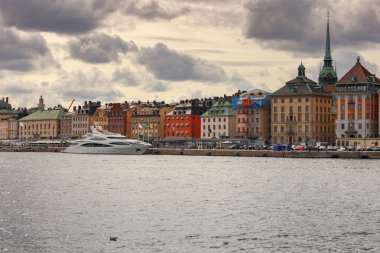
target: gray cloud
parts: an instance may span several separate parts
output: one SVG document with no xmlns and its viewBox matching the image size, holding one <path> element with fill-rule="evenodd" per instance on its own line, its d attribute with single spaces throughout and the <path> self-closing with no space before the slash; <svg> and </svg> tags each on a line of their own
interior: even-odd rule
<svg viewBox="0 0 380 253">
<path fill-rule="evenodd" d="M 132 69 L 126 67 L 122 69 L 117 69 L 114 71 L 112 81 L 118 83 L 120 83 L 127 87 L 135 87 L 140 86 L 143 91 L 147 92 L 163 92 L 168 90 L 169 84 L 156 79 L 152 77 L 152 75 L 145 70 L 141 69 Z"/>
<path fill-rule="evenodd" d="M 87 72 L 81 71 L 77 71 L 64 75 L 60 76 L 60 78 L 53 83 L 51 89 L 54 93 L 61 94 L 61 97 L 67 100 L 71 100 L 73 97 L 77 100 L 86 100 L 90 99 L 94 100 L 98 99 L 102 101 L 113 101 L 119 98 L 123 97 L 123 93 L 116 88 L 110 85 L 110 81 L 97 69 L 92 70 Z"/>
<path fill-rule="evenodd" d="M 370 0 L 364 0 L 360 2 L 350 2 L 350 4 L 343 0 L 339 0 L 332 2 L 325 0 L 318 1 L 308 0 L 299 1 L 297 0 L 259 0 L 254 2 L 250 1 L 244 5 L 248 14 L 245 32 L 246 37 L 258 41 L 264 48 L 271 48 L 279 50 L 289 51 L 294 54 L 300 53 L 303 55 L 323 52 L 326 29 L 326 17 L 328 5 L 331 7 L 330 31 L 331 35 L 333 49 L 338 47 L 351 46 L 361 47 L 380 43 L 380 21 L 379 17 L 380 9 L 380 2 L 374 2 Z"/>
<path fill-rule="evenodd" d="M 0 0 L 0 16 L 6 26 L 13 26 L 23 30 L 33 30 L 72 34 L 86 32 L 94 29 L 99 26 L 99 22 L 110 13 L 116 10 L 120 3 L 120 0 L 109 0 L 105 1 L 97 0 L 66 0 L 62 1 L 40 0 Z"/>
<path fill-rule="evenodd" d="M 0 69 L 6 70 L 21 71 L 31 71 L 38 68 L 45 66 L 50 66 L 52 65 L 58 67 L 58 65 L 53 59 L 50 51 L 48 47 L 46 42 L 42 36 L 38 34 L 23 36 L 21 36 L 12 29 L 0 29 Z"/>
<path fill-rule="evenodd" d="M 82 61 L 92 63 L 105 63 L 119 60 L 119 53 L 125 54 L 131 51 L 138 51 L 137 47 L 132 41 L 128 42 L 124 41 L 118 36 L 112 37 L 106 34 L 102 33 L 100 34 L 94 34 L 86 36 L 80 37 L 79 39 L 75 40 L 69 42 L 69 49 L 71 57 L 82 60 Z"/>
<path fill-rule="evenodd" d="M 149 71 L 153 73 L 155 77 L 162 80 L 177 81 L 184 81 L 188 80 L 210 82 L 218 82 L 226 79 L 226 75 L 223 69 L 207 62 L 201 59 L 195 58 L 185 54 L 181 54 L 175 51 L 170 49 L 165 45 L 161 43 L 157 43 L 154 48 L 142 48 L 139 53 L 137 60 L 140 64 L 144 65 Z"/>
<path fill-rule="evenodd" d="M 187 7 L 176 7 L 173 5 L 163 4 L 163 2 L 159 2 L 154 0 L 139 0 L 131 3 L 125 8 L 124 13 L 128 15 L 134 15 L 140 18 L 150 20 L 159 19 L 163 19 L 170 20 L 182 15 L 189 13 L 190 9 Z"/>
<path fill-rule="evenodd" d="M 113 81 L 116 82 L 120 82 L 128 86 L 138 86 L 140 83 L 138 79 L 137 74 L 135 73 L 131 70 L 127 68 L 123 68 L 125 69 L 118 69 L 114 71 L 113 76 Z"/>
</svg>

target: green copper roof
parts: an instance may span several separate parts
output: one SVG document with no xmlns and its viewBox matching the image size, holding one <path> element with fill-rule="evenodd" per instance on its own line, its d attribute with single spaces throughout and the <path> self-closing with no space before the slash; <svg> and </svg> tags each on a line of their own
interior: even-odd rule
<svg viewBox="0 0 380 253">
<path fill-rule="evenodd" d="M 221 116 L 233 116 L 235 115 L 235 111 L 232 109 L 231 105 L 232 104 L 227 101 L 223 100 L 217 100 L 213 105 L 207 112 L 202 115 L 202 117 Z"/>
<path fill-rule="evenodd" d="M 25 121 L 44 120 L 56 120 L 61 119 L 64 113 L 64 109 L 62 108 L 58 109 L 53 109 L 42 111 L 39 110 L 25 117 L 20 119 L 20 121 Z"/>
</svg>

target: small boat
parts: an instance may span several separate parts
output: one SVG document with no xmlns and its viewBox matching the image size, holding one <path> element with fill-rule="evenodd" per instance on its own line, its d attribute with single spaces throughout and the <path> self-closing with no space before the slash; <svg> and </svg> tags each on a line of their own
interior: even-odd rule
<svg viewBox="0 0 380 253">
<path fill-rule="evenodd" d="M 71 145 L 61 152 L 66 153 L 89 154 L 124 154 L 133 155 L 144 154 L 148 148 L 152 146 L 151 144 L 141 141 L 133 139 L 130 139 L 123 135 L 119 134 L 112 133 L 104 131 L 95 127 L 91 127 L 91 132 L 86 134 L 80 139 L 71 142 Z"/>
</svg>

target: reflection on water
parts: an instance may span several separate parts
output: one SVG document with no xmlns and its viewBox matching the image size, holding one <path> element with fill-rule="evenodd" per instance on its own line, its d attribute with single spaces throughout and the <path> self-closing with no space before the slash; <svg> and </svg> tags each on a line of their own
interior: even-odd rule
<svg viewBox="0 0 380 253">
<path fill-rule="evenodd" d="M 380 170 L 379 161 L 369 160 L 331 160 L 219 157 L 147 156 L 94 156 L 47 153 L 0 153 L 1 166 L 0 171 L 0 252 L 245 252 L 361 252 L 380 252 Z M 117 242 L 110 241 L 109 236 L 118 236 Z"/>
</svg>

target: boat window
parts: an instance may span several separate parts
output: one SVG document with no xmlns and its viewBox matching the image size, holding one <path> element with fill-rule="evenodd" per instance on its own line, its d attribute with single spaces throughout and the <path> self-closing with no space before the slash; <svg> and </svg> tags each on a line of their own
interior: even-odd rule
<svg viewBox="0 0 380 253">
<path fill-rule="evenodd" d="M 109 144 L 114 145 L 130 145 L 130 143 L 126 142 L 112 142 Z"/>
<path fill-rule="evenodd" d="M 123 140 L 128 138 L 124 137 L 120 137 L 110 136 L 106 138 L 111 139 L 118 139 Z"/>
<path fill-rule="evenodd" d="M 94 138 L 90 138 L 90 140 L 97 141 L 102 141 L 107 139 L 100 137 L 92 137 Z"/>
<path fill-rule="evenodd" d="M 111 146 L 106 144 L 96 143 L 85 143 L 80 146 L 89 147 L 113 147 Z"/>
</svg>

